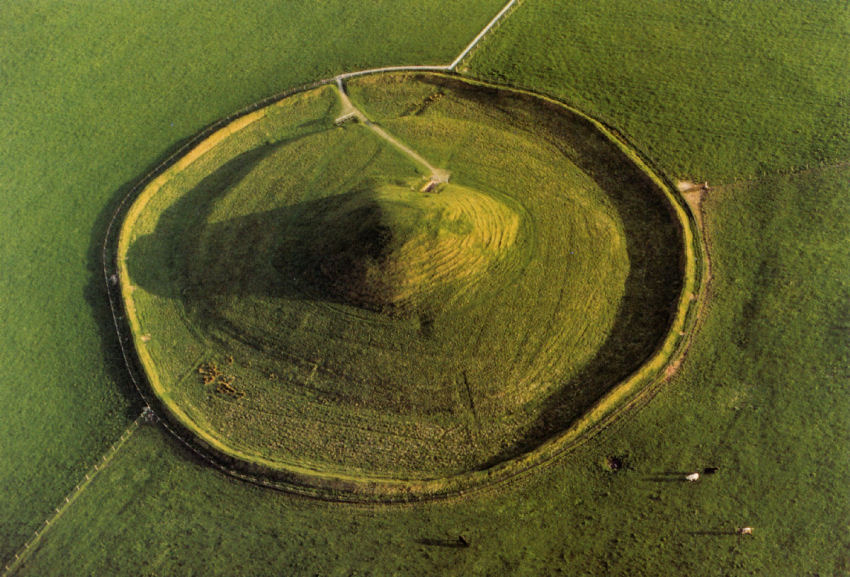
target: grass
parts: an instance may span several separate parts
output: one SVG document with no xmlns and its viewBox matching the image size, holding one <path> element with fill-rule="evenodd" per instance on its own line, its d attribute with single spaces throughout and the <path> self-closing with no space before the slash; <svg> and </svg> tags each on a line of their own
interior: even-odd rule
<svg viewBox="0 0 850 577">
<path fill-rule="evenodd" d="M 424 180 L 410 161 L 360 127 L 336 128 L 331 121 L 339 113 L 329 86 L 300 95 L 256 114 L 256 121 L 208 144 L 152 183 L 129 212 L 118 253 L 127 260 L 124 290 L 140 355 L 157 393 L 209 444 L 272 468 L 297 467 L 337 474 L 418 479 L 456 475 L 515 457 L 567 428 L 605 393 L 636 370 L 657 349 L 667 333 L 682 288 L 679 230 L 657 185 L 583 118 L 521 94 L 507 95 L 440 77 L 383 76 L 350 83 L 356 98 L 400 110 L 432 102 L 427 111 L 379 120 L 435 157 L 448 158 L 453 180 L 430 195 L 419 192 Z M 442 98 L 422 97 L 423 86 Z M 522 178 L 505 178 L 520 166 Z"/>
<path fill-rule="evenodd" d="M 845 46 L 849 35 L 850 9 L 845 2 L 797 3 L 752 3 L 731 5 L 721 0 L 656 1 L 636 3 L 625 0 L 608 0 L 590 3 L 525 1 L 478 49 L 469 65 L 472 74 L 496 81 L 532 88 L 560 97 L 626 133 L 649 156 L 677 177 L 713 181 L 755 177 L 779 170 L 786 172 L 845 159 L 850 155 L 848 97 L 850 86 Z"/>
<path fill-rule="evenodd" d="M 138 407 L 115 347 L 99 270 L 99 248 L 115 201 L 168 150 L 206 124 L 277 91 L 338 72 L 376 65 L 450 61 L 492 16 L 501 2 L 485 0 L 476 2 L 420 3 L 413 7 L 393 2 L 372 2 L 358 7 L 344 2 L 323 2 L 319 5 L 270 7 L 262 3 L 213 2 L 200 7 L 185 3 L 109 3 L 5 2 L 0 9 L 3 42 L 0 48 L 0 197 L 4 206 L 0 219 L 0 321 L 5 330 L 0 338 L 0 403 L 3 407 L 0 434 L 0 558 L 9 558 L 135 415 Z"/>
<path fill-rule="evenodd" d="M 141 429 L 49 533 L 19 575 L 309 574 L 721 575 L 845 575 L 850 571 L 845 472 L 848 468 L 847 339 L 848 168 L 779 175 L 811 164 L 846 160 L 847 108 L 846 7 L 839 3 L 780 2 L 748 6 L 706 2 L 600 3 L 591 18 L 584 4 L 524 1 L 474 53 L 474 70 L 560 95 L 627 133 L 667 174 L 727 180 L 763 172 L 766 177 L 725 188 L 706 204 L 715 276 L 712 305 L 680 374 L 647 405 L 576 452 L 496 494 L 413 507 L 358 507 L 321 504 L 247 486 L 198 465 L 159 430 Z M 91 316 L 83 292 L 97 271 L 87 269 L 89 247 L 101 241 L 106 205 L 170 147 L 205 124 L 272 92 L 323 75 L 326 70 L 374 63 L 357 51 L 380 44 L 391 29 L 449 60 L 466 41 L 442 34 L 408 34 L 443 19 L 381 5 L 369 16 L 335 30 L 303 14 L 291 20 L 223 1 L 198 14 L 194 5 L 66 5 L 4 2 L 0 111 L 0 193 L 4 201 L 0 236 L 2 340 L 0 446 L 0 544 L 5 557 L 37 526 L 127 421 L 125 396 L 115 392 L 120 363 L 99 349 L 104 318 Z M 664 481 L 661 472 L 689 472 L 705 465 L 720 466 L 720 473 L 694 485 Z M 407 58 L 393 46 L 374 50 L 375 58 L 394 63 Z M 757 529 L 752 539 L 740 540 L 724 533 L 746 523 Z M 491 46 L 524 58 L 484 61 Z M 613 474 L 605 465 L 608 456 L 622 456 L 626 468 Z M 470 550 L 447 547 L 462 532 L 473 541 Z M 473 32 L 491 16 L 482 14 L 480 24 L 459 17 Z M 337 41 L 352 33 L 368 42 Z M 162 42 L 148 41 L 152 30 L 160 30 Z M 393 27 L 408 15 L 411 25 Z"/>
<path fill-rule="evenodd" d="M 215 574 L 442 575 L 665 575 L 674 572 L 707 575 L 844 575 L 850 566 L 844 475 L 850 460 L 846 442 L 850 417 L 843 384 L 847 381 L 846 281 L 835 273 L 850 265 L 847 244 L 833 241 L 846 235 L 850 170 L 844 167 L 725 188 L 708 202 L 708 225 L 714 244 L 715 276 L 711 309 L 680 373 L 651 403 L 568 456 L 499 490 L 445 502 L 403 506 L 341 506 L 302 499 L 236 482 L 196 463 L 157 428 L 141 428 L 18 574 L 42 575 L 60 566 L 65 574 Z M 769 275 L 751 259 L 767 241 L 773 247 Z M 680 481 L 684 473 L 714 465 L 720 471 L 693 484 Z M 744 524 L 756 528 L 752 538 L 738 538 L 733 531 Z M 614 473 L 607 465 L 608 456 L 620 456 L 624 466 Z M 469 549 L 451 547 L 461 533 L 472 543 Z"/>
</svg>

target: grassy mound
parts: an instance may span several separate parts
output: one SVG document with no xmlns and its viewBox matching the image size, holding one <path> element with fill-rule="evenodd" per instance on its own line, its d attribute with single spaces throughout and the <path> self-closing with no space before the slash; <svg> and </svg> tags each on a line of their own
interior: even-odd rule
<svg viewBox="0 0 850 577">
<path fill-rule="evenodd" d="M 559 435 L 661 349 L 679 309 L 684 284 L 681 225 L 667 198 L 653 178 L 587 119 L 553 103 L 525 94 L 498 90 L 439 76 L 386 75 L 361 79 L 349 86 L 353 100 L 374 120 L 452 176 L 451 182 L 425 193 L 422 169 L 361 124 L 333 125 L 340 106 L 336 89 L 328 86 L 297 95 L 245 117 L 207 140 L 144 190 L 125 220 L 120 243 L 123 291 L 138 352 L 156 394 L 180 422 L 218 452 L 273 469 L 352 479 L 403 479 L 413 482 L 462 475 L 515 458 Z"/>
<path fill-rule="evenodd" d="M 369 188 L 312 203 L 298 211 L 296 216 L 281 223 L 281 234 L 292 241 L 276 249 L 276 266 L 282 275 L 299 278 L 313 284 L 313 292 L 352 305 L 396 315 L 425 315 L 428 305 L 428 295 L 453 284 L 467 285 L 514 243 L 520 218 L 505 205 L 471 189 L 450 184 L 442 186 L 439 194 L 424 194 L 409 187 L 385 186 L 375 189 Z"/>
</svg>

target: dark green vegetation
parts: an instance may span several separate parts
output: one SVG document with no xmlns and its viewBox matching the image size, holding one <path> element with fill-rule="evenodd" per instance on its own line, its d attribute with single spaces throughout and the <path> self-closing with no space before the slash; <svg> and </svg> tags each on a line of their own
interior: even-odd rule
<svg viewBox="0 0 850 577">
<path fill-rule="evenodd" d="M 684 285 L 685 242 L 677 214 L 663 190 L 590 122 L 565 108 L 526 94 L 504 92 L 446 77 L 397 75 L 369 77 L 350 83 L 351 95 L 384 126 L 451 172 L 451 181 L 430 192 L 421 191 L 427 182 L 414 163 L 363 125 L 333 126 L 340 109 L 336 89 L 328 86 L 284 100 L 211 137 L 142 192 L 124 222 L 117 258 L 127 261 L 121 280 L 136 344 L 157 396 L 208 444 L 273 468 L 307 468 L 325 474 L 414 480 L 451 476 L 494 465 L 539 445 L 549 437 L 563 432 L 613 387 L 631 375 L 658 350 L 674 323 Z"/>
<path fill-rule="evenodd" d="M 715 190 L 706 207 L 714 267 L 713 297 L 704 324 L 679 374 L 650 403 L 577 451 L 500 492 L 414 507 L 358 507 L 327 505 L 254 488 L 197 465 L 166 434 L 142 428 L 51 531 L 20 574 L 50 574 L 457 575 L 846 575 L 850 571 L 846 471 L 850 468 L 848 374 L 849 169 L 818 170 L 788 177 L 774 175 L 820 161 L 812 142 L 847 133 L 848 107 L 822 103 L 847 101 L 847 5 L 843 2 L 720 3 L 716 2 L 585 3 L 525 0 L 471 60 L 489 66 L 488 49 L 510 32 L 514 49 L 539 41 L 523 62 L 501 61 L 505 78 L 566 96 L 582 108 L 595 110 L 642 145 L 673 176 L 737 179 L 762 169 L 766 177 Z M 279 33 L 285 18 L 245 11 L 244 3 L 220 5 L 195 22 L 196 8 L 158 6 L 147 20 L 161 35 L 155 43 L 137 15 L 96 17 L 109 7 L 31 11 L 26 22 L 4 2 L 2 61 L 0 182 L 3 198 L 2 335 L 2 547 L 7 552 L 23 541 L 111 436 L 97 394 L 116 395 L 110 381 L 122 373 L 98 352 L 98 321 L 74 322 L 89 316 L 83 300 L 86 248 L 98 213 L 124 182 L 138 177 L 168 146 L 206 123 L 278 89 L 325 75 L 322 66 L 349 66 L 368 45 L 336 43 L 345 34 L 370 35 L 340 17 L 311 28 L 311 50 Z M 386 62 L 407 60 L 398 47 L 409 40 L 449 53 L 443 34 L 408 34 L 431 23 L 423 18 L 374 58 Z M 524 12 L 556 6 L 573 17 L 512 25 Z M 355 22 L 360 25 L 420 17 L 408 4 Z M 719 466 L 721 471 L 692 485 L 667 480 L 705 466 Z M 85 51 L 114 37 L 133 49 Z M 740 540 L 729 533 L 742 524 L 756 527 L 753 538 Z M 615 473 L 605 467 L 608 456 L 620 456 L 625 466 Z M 254 38 L 268 58 L 238 48 Z M 151 9 L 122 4 L 111 9 L 122 15 Z M 451 547 L 461 532 L 472 541 L 469 549 Z M 29 302 L 34 287 L 47 297 Z M 636 67 L 603 66 L 614 59 Z M 826 160 L 849 161 L 846 151 Z M 765 12 L 741 19 L 741 11 Z"/>
<path fill-rule="evenodd" d="M 0 214 L 0 402 L 0 558 L 8 559 L 135 415 L 138 407 L 117 352 L 101 278 L 99 249 L 114 202 L 167 151 L 206 124 L 277 91 L 346 70 L 380 65 L 450 61 L 499 8 L 501 1 L 409 3 L 399 1 L 294 3 L 271 7 L 264 2 L 167 3 L 18 1 L 0 3 L 0 197 L 4 206 Z"/>
</svg>

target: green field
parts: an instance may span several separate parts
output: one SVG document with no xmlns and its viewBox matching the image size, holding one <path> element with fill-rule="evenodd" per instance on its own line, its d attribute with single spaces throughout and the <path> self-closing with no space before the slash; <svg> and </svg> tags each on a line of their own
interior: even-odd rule
<svg viewBox="0 0 850 577">
<path fill-rule="evenodd" d="M 524 2 L 469 62 L 470 74 L 559 96 L 625 133 L 672 175 L 699 181 L 750 178 L 845 160 L 850 154 L 850 116 L 847 111 L 850 82 L 845 44 L 850 36 L 850 6 L 841 2 L 730 3 L 723 0 L 650 1 L 604 0 L 590 4 L 579 2 Z"/>
<path fill-rule="evenodd" d="M 712 1 L 586 4 L 524 0 L 474 53 L 467 65 L 474 74 L 551 93 L 596 115 L 628 137 L 670 178 L 709 178 L 715 186 L 704 206 L 714 274 L 710 300 L 699 332 L 680 371 L 650 402 L 571 454 L 503 488 L 453 501 L 402 507 L 363 507 L 319 503 L 256 488 L 203 467 L 158 428 L 141 428 L 48 532 L 17 574 L 492 575 L 847 575 L 850 571 L 846 471 L 850 468 L 848 384 L 850 232 L 848 149 L 848 8 L 843 2 L 731 4 Z M 4 201 L 0 241 L 0 287 L 2 415 L 0 422 L 0 554 L 8 560 L 136 413 L 138 406 L 117 357 L 98 271 L 98 251 L 113 204 L 158 159 L 204 125 L 274 92 L 342 70 L 382 64 L 448 62 L 496 11 L 500 3 L 374 3 L 350 9 L 340 2 L 274 9 L 221 3 L 202 10 L 186 5 L 11 3 L 0 6 L 4 42 L 0 48 L 0 196 Z M 720 466 L 719 473 L 692 485 L 668 480 L 705 466 Z M 739 539 L 730 533 L 744 524 L 756 528 L 752 539 Z M 625 466 L 615 473 L 605 465 L 609 456 L 620 456 Z M 470 549 L 450 547 L 460 533 L 472 540 Z"/>
</svg>

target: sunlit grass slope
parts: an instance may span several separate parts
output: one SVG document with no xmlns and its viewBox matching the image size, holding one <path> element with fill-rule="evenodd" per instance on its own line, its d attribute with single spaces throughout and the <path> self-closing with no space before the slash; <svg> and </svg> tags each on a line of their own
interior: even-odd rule
<svg viewBox="0 0 850 577">
<path fill-rule="evenodd" d="M 127 377 L 116 352 L 99 274 L 99 248 L 114 201 L 160 157 L 204 125 L 275 92 L 337 72 L 379 65 L 450 61 L 500 7 L 500 0 L 420 2 L 380 1 L 357 3 L 336 1 L 267 3 L 263 2 L 59 2 L 39 0 L 0 2 L 0 231 L 0 407 L 0 558 L 5 559 L 24 541 L 136 413 L 135 400 L 125 385 Z"/>
</svg>

